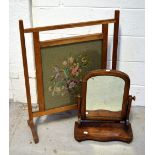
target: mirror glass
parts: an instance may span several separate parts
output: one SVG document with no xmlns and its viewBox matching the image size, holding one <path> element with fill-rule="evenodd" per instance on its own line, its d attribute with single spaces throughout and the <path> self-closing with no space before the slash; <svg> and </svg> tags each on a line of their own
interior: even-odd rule
<svg viewBox="0 0 155 155">
<path fill-rule="evenodd" d="M 121 78 L 114 76 L 109 76 L 106 75 L 102 76 L 96 76 L 89 79 L 88 78 L 87 84 L 86 103 L 86 115 L 91 112 L 95 114 L 97 113 L 93 111 L 97 111 L 100 112 L 100 115 L 102 111 L 108 112 L 117 112 L 122 110 L 122 106 L 123 100 L 124 91 L 125 81 Z M 104 117 L 104 113 L 102 113 L 103 115 Z"/>
</svg>

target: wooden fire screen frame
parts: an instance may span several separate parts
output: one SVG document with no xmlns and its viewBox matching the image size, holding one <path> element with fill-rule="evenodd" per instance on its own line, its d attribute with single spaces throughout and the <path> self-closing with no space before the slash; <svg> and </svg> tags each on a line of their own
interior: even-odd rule
<svg viewBox="0 0 155 155">
<path fill-rule="evenodd" d="M 22 54 L 23 63 L 24 71 L 25 83 L 27 99 L 28 107 L 28 112 L 29 116 L 28 125 L 30 126 L 33 136 L 35 144 L 36 143 L 40 142 L 39 141 L 37 133 L 35 129 L 35 126 L 33 122 L 33 118 L 45 115 L 52 114 L 60 112 L 63 112 L 68 110 L 77 109 L 77 104 L 69 105 L 61 107 L 49 109 L 50 110 L 45 110 L 45 104 L 43 92 L 43 84 L 41 56 L 41 47 L 44 47 L 58 45 L 73 43 L 89 41 L 94 40 L 102 40 L 102 63 L 101 67 L 104 69 L 108 68 L 107 67 L 107 58 L 108 36 L 108 24 L 114 24 L 113 50 L 112 61 L 112 69 L 114 70 L 116 69 L 117 57 L 118 36 L 119 24 L 119 10 L 115 10 L 115 15 L 113 19 L 102 20 L 90 21 L 86 22 L 74 23 L 60 25 L 56 25 L 40 27 L 28 28 L 24 28 L 23 20 L 19 20 L 19 25 L 20 35 Z M 30 90 L 29 78 L 26 52 L 25 39 L 25 33 L 32 33 L 33 37 L 34 46 L 35 62 L 36 68 L 37 90 L 39 109 L 39 111 L 35 112 L 32 111 L 31 97 Z M 39 37 L 39 33 L 43 31 L 55 30 L 59 29 L 72 28 L 79 27 L 92 26 L 95 25 L 102 25 L 102 33 L 83 35 L 73 37 L 56 39 L 52 40 L 48 40 L 40 41 Z"/>
</svg>

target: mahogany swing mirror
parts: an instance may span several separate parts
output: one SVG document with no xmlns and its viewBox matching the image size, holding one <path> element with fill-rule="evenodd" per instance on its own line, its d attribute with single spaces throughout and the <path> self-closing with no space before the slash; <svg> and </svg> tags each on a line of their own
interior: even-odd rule
<svg viewBox="0 0 155 155">
<path fill-rule="evenodd" d="M 79 116 L 78 114 L 79 120 L 75 124 L 75 139 L 79 141 L 86 140 L 94 140 L 103 141 L 118 140 L 126 142 L 131 142 L 133 137 L 131 125 L 129 122 L 129 116 L 131 104 L 132 99 L 136 98 L 129 95 L 130 81 L 128 75 L 120 71 L 112 70 L 95 70 L 90 72 L 83 78 L 82 87 L 82 98 L 79 97 Z"/>
</svg>

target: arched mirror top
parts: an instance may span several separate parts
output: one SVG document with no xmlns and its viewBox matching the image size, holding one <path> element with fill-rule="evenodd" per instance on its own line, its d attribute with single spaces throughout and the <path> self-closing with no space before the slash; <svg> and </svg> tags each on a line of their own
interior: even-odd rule
<svg viewBox="0 0 155 155">
<path fill-rule="evenodd" d="M 119 119 L 123 118 L 123 115 L 125 115 L 125 109 L 126 101 L 128 96 L 130 83 L 130 79 L 129 79 L 128 75 L 122 72 L 113 70 L 96 70 L 89 73 L 84 77 L 83 82 L 83 92 L 85 92 L 85 96 L 83 99 L 82 103 L 84 107 L 84 111 L 87 118 L 96 118 L 111 119 Z"/>
</svg>

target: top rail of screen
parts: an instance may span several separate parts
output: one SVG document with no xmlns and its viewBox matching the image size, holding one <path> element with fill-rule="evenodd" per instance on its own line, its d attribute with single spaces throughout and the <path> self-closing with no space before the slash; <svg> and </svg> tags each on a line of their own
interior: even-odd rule
<svg viewBox="0 0 155 155">
<path fill-rule="evenodd" d="M 104 20 L 100 20 L 92 21 L 83 22 L 73 23 L 58 25 L 45 26 L 41 27 L 28 28 L 24 29 L 24 32 L 27 33 L 35 32 L 46 31 L 60 29 L 70 28 L 79 27 L 90 26 L 104 24 L 114 23 L 117 21 L 114 19 L 108 19 Z"/>
</svg>

